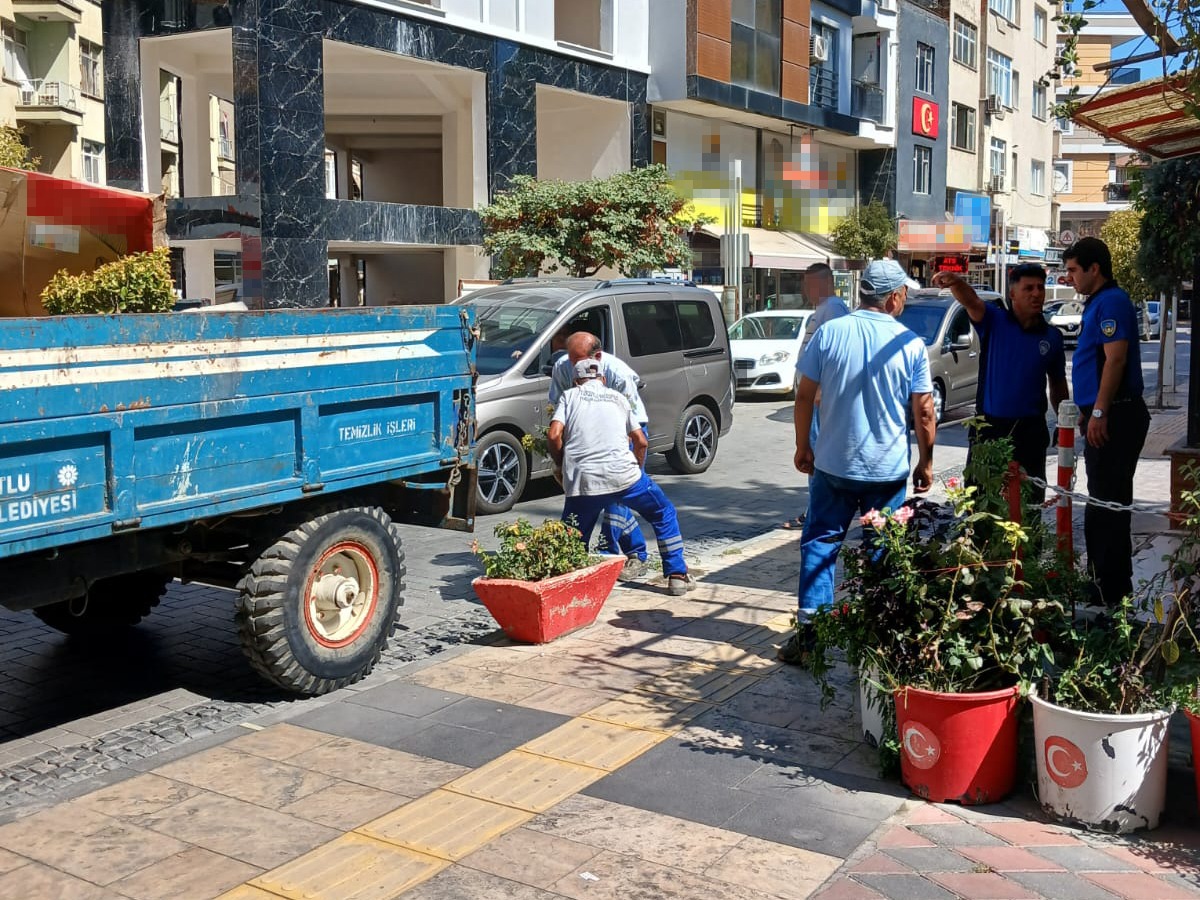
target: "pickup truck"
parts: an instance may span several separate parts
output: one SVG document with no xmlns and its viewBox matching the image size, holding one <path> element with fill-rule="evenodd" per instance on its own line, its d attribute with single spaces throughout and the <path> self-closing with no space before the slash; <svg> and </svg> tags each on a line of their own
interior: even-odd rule
<svg viewBox="0 0 1200 900">
<path fill-rule="evenodd" d="M 99 639 L 148 615 L 174 579 L 234 588 L 240 640 L 253 667 L 273 683 L 294 692 L 320 695 L 368 674 L 392 635 L 403 601 L 405 566 L 399 522 L 472 530 L 474 517 L 473 396 L 475 341 L 470 311 L 459 307 L 403 307 L 350 310 L 290 310 L 0 319 L 0 380 L 5 396 L 0 428 L 0 601 L 11 610 L 28 610 L 63 632 Z"/>
</svg>

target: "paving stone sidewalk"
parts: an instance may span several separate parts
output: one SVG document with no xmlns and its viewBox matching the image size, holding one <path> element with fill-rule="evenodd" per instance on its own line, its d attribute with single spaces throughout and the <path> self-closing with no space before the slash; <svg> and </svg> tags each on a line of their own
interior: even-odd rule
<svg viewBox="0 0 1200 900">
<path fill-rule="evenodd" d="M 0 897 L 277 900 L 281 897 L 552 900 L 556 898 L 748 898 L 958 897 L 1103 898 L 1200 897 L 1200 860 L 1195 841 L 1196 796 L 1190 770 L 1172 771 L 1172 823 L 1142 839 L 1104 839 L 1045 823 L 1026 792 L 1006 804 L 976 808 L 938 807 L 918 801 L 899 785 L 876 778 L 875 753 L 860 740 L 851 673 L 839 670 L 834 705 L 823 711 L 811 676 L 774 660 L 793 606 L 798 533 L 782 529 L 708 559 L 698 591 L 676 599 L 654 582 L 618 588 L 596 624 L 543 647 L 514 646 L 493 637 L 331 696 L 318 709 L 275 709 L 253 721 L 100 776 L 105 786 L 74 787 L 49 808 L 21 807 L 0 831 Z"/>
</svg>

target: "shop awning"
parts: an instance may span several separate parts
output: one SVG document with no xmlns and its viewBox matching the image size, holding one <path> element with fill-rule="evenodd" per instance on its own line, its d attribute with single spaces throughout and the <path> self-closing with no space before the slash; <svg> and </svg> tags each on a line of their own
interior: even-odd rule
<svg viewBox="0 0 1200 900">
<path fill-rule="evenodd" d="M 1184 85 L 1191 76 L 1185 73 L 1145 81 L 1119 89 L 1100 92 L 1078 107 L 1071 118 L 1110 139 L 1162 159 L 1168 159 L 1200 153 L 1200 119 L 1188 112 Z"/>
<path fill-rule="evenodd" d="M 740 230 L 748 237 L 750 254 L 750 267 L 761 269 L 802 270 L 815 263 L 826 263 L 832 265 L 844 261 L 834 250 L 827 238 L 812 234 L 754 227 L 744 227 Z M 720 225 L 703 225 L 702 232 L 719 239 L 726 232 Z"/>
</svg>

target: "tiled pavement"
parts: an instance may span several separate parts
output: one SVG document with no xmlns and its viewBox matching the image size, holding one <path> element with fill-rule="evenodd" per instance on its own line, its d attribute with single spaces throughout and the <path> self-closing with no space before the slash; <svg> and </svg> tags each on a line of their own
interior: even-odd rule
<svg viewBox="0 0 1200 900">
<path fill-rule="evenodd" d="M 554 898 L 994 898 L 1200 898 L 1200 863 L 1191 772 L 1174 772 L 1174 822 L 1140 841 L 1092 836 L 1043 822 L 1028 796 L 981 809 L 930 805 L 875 777 L 873 752 L 859 741 L 851 690 L 840 691 L 836 705 L 822 712 L 810 677 L 774 662 L 773 647 L 786 627 L 795 568 L 795 534 L 781 530 L 715 559 L 696 593 L 673 599 L 651 584 L 615 591 L 597 624 L 543 647 L 478 645 L 357 690 L 340 692 L 318 709 L 275 711 L 267 718 L 109 776 L 111 784 L 0 826 L 0 898 L 96 898 L 370 898 L 550 900 Z"/>
</svg>

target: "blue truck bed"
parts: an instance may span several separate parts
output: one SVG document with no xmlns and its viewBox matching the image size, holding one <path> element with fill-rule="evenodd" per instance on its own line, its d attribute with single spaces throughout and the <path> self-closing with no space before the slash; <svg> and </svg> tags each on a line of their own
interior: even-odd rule
<svg viewBox="0 0 1200 900">
<path fill-rule="evenodd" d="M 279 310 L 260 312 L 211 312 L 0 320 L 0 383 L 5 401 L 0 412 L 0 558 L 288 503 L 324 494 L 451 470 L 470 463 L 473 352 L 468 318 L 459 307 L 403 307 L 344 310 Z"/>
</svg>

